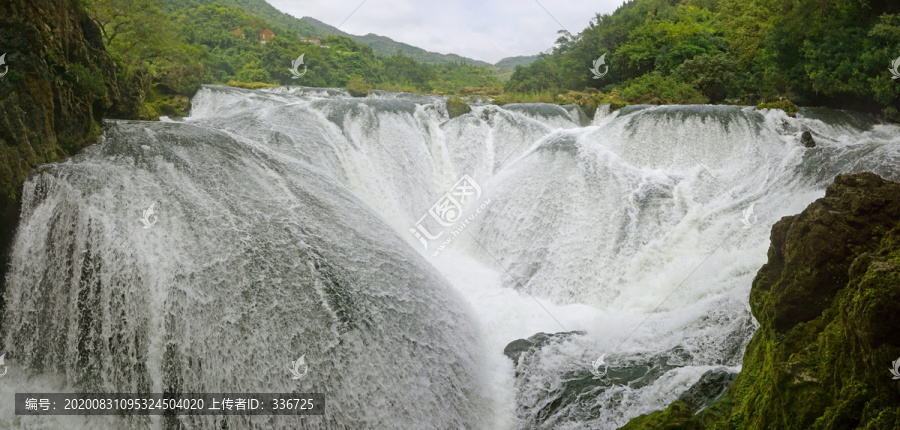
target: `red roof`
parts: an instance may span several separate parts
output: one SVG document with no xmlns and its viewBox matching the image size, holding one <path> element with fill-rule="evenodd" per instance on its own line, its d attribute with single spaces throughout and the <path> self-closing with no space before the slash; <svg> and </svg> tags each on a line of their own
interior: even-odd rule
<svg viewBox="0 0 900 430">
<path fill-rule="evenodd" d="M 268 40 L 274 37 L 275 33 L 271 30 L 267 28 L 266 28 L 258 34 L 258 36 L 259 40 L 263 41 Z"/>
</svg>

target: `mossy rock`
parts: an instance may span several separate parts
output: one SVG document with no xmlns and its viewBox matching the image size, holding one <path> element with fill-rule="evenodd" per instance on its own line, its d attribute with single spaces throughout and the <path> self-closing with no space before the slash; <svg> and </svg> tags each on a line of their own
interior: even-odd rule
<svg viewBox="0 0 900 430">
<path fill-rule="evenodd" d="M 277 87 L 277 84 L 270 84 L 262 82 L 244 82 L 232 80 L 229 80 L 226 85 L 239 88 L 248 89 L 254 90 L 262 88 Z"/>
<path fill-rule="evenodd" d="M 158 120 L 160 116 L 166 116 L 175 118 L 187 116 L 189 110 L 191 105 L 189 97 L 179 94 L 164 94 L 157 91 L 153 90 L 145 103 L 146 113 L 147 119 L 154 120 Z"/>
<path fill-rule="evenodd" d="M 766 103 L 760 103 L 757 107 L 757 109 L 778 109 L 782 110 L 788 114 L 792 116 L 798 112 L 798 106 L 789 100 L 781 100 L 776 102 Z"/>
<path fill-rule="evenodd" d="M 900 391 L 889 370 L 892 361 L 900 357 L 900 260 L 900 183 L 885 180 L 871 173 L 837 176 L 823 198 L 814 202 L 798 215 L 783 218 L 773 226 L 768 261 L 757 274 L 750 293 L 750 307 L 760 326 L 746 348 L 741 371 L 729 389 L 711 405 L 700 412 L 699 427 L 662 427 L 694 425 L 683 413 L 689 406 L 680 402 L 673 403 L 668 409 L 633 419 L 624 429 L 699 428 L 714 430 L 825 429 L 900 429 Z"/>
<path fill-rule="evenodd" d="M 449 115 L 451 119 L 463 115 L 472 111 L 471 107 L 463 100 L 459 98 L 455 97 L 451 97 L 447 99 L 447 108 Z"/>
<path fill-rule="evenodd" d="M 698 430 L 702 429 L 699 419 L 691 411 L 690 407 L 682 401 L 676 401 L 669 405 L 667 409 L 640 416 L 631 420 L 624 426 L 619 430 Z"/>
<path fill-rule="evenodd" d="M 900 353 L 900 259 L 900 183 L 890 182 L 870 173 L 838 176 L 822 197 L 798 215 L 784 218 L 773 226 L 768 261 L 760 270 L 753 283 L 750 296 L 751 309 L 761 326 L 748 345 L 740 374 L 724 396 L 704 412 L 702 420 L 707 429 L 900 429 L 900 392 L 888 369 Z"/>
</svg>

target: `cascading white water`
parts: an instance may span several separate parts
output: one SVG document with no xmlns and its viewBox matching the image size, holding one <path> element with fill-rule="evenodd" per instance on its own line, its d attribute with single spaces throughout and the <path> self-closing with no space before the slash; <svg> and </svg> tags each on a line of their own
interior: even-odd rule
<svg viewBox="0 0 900 430">
<path fill-rule="evenodd" d="M 471 113 L 449 120 L 441 98 L 382 92 L 360 100 L 341 91 L 290 87 L 253 91 L 207 85 L 194 97 L 191 117 L 178 123 L 111 122 L 99 143 L 68 162 L 42 168 L 28 180 L 8 281 L 2 343 L 13 366 L 10 382 L 38 391 L 327 392 L 327 416 L 302 418 L 308 428 L 508 428 L 535 426 L 535 416 L 573 374 L 588 374 L 589 362 L 606 353 L 608 363 L 625 366 L 665 358 L 671 366 L 643 385 L 615 385 L 596 390 L 587 402 L 568 403 L 542 420 L 553 428 L 614 428 L 643 413 L 664 407 L 714 365 L 736 367 L 754 326 L 746 305 L 751 279 L 765 259 L 769 227 L 782 216 L 797 213 L 818 197 L 835 174 L 867 170 L 900 181 L 899 129 L 842 112 L 805 110 L 795 119 L 780 112 L 734 107 L 630 107 L 611 113 L 604 106 L 590 123 L 576 109 L 547 105 L 475 105 Z M 475 179 L 489 202 L 444 253 L 434 256 L 409 230 L 463 174 Z M 508 342 L 537 332 L 586 331 L 547 348 L 535 370 L 514 381 L 512 364 L 501 352 Z M 228 417 L 228 428 L 265 428 L 297 425 L 294 418 Z M 58 418 L 75 426 L 121 428 L 121 419 Z M 311 374 L 299 383 L 290 379 L 287 366 L 305 353 Z M 222 425 L 224 417 L 182 418 L 188 429 Z M 126 423 L 133 428 L 168 428 L 172 421 L 134 418 Z M 154 202 L 159 222 L 145 230 L 138 218 Z M 819 145 L 808 150 L 797 143 L 800 131 L 811 130 Z M 742 212 L 753 203 L 755 222 L 743 229 Z M 12 423 L 11 409 L 3 409 L 0 418 Z M 23 423 L 53 423 L 45 417 Z"/>
</svg>

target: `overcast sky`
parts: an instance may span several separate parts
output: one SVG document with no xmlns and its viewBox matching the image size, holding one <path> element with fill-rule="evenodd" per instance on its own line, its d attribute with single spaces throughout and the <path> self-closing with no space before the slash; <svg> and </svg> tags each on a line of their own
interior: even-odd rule
<svg viewBox="0 0 900 430">
<path fill-rule="evenodd" d="M 534 0 L 365 0 L 360 7 L 361 0 L 266 0 L 280 10 L 296 17 L 309 16 L 336 27 L 346 18 L 340 29 L 351 34 L 362 35 L 373 33 L 428 50 L 441 53 L 452 53 L 492 63 L 509 56 L 533 55 L 552 47 L 561 25 L 575 35 L 583 30 L 598 13 L 612 13 L 625 0 L 540 0 L 540 5 Z M 358 10 L 350 15 L 358 5 Z"/>
</svg>

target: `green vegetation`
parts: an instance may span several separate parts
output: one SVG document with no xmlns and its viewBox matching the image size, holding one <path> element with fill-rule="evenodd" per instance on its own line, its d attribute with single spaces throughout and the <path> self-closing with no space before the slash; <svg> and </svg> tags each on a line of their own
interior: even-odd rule
<svg viewBox="0 0 900 430">
<path fill-rule="evenodd" d="M 456 97 L 451 97 L 447 99 L 447 107 L 450 118 L 454 118 L 472 111 L 471 110 L 471 107 L 463 100 Z"/>
<path fill-rule="evenodd" d="M 757 106 L 757 109 L 778 109 L 782 110 L 788 114 L 791 115 L 795 114 L 799 108 L 793 103 L 788 100 L 782 100 L 777 102 L 767 103 L 762 103 Z"/>
<path fill-rule="evenodd" d="M 364 97 L 368 95 L 373 89 L 372 85 L 365 81 L 364 79 L 357 76 L 353 76 L 347 85 L 347 89 L 351 96 L 356 97 Z"/>
<path fill-rule="evenodd" d="M 698 430 L 702 429 L 698 418 L 692 413 L 687 404 L 680 401 L 675 401 L 666 410 L 650 414 L 642 415 L 633 419 L 619 430 Z"/>
<path fill-rule="evenodd" d="M 812 0 L 800 2 L 788 0 L 632 0 L 610 15 L 598 15 L 591 25 L 574 37 L 563 32 L 552 51 L 528 66 L 518 67 L 506 85 L 507 92 L 522 93 L 548 91 L 556 94 L 592 88 L 608 93 L 616 89 L 628 103 L 739 103 L 753 105 L 782 101 L 806 105 L 840 107 L 883 112 L 885 117 L 896 120 L 900 99 L 900 88 L 887 71 L 891 60 L 900 54 L 900 3 L 880 0 Z M 588 68 L 603 53 L 610 73 L 595 80 Z"/>
<path fill-rule="evenodd" d="M 527 66 L 539 58 L 536 54 L 532 56 L 523 56 L 507 57 L 502 59 L 495 63 L 493 67 L 489 67 L 499 79 L 503 82 L 507 82 L 511 77 L 514 72 L 516 67 L 521 66 Z"/>
<path fill-rule="evenodd" d="M 267 88 L 279 86 L 276 84 L 269 84 L 261 82 L 243 82 L 231 80 L 226 83 L 226 85 L 241 88 L 254 90 L 262 88 Z"/>
<path fill-rule="evenodd" d="M 131 83 L 132 89 L 139 94 L 140 118 L 155 119 L 161 115 L 184 116 L 189 106 L 187 100 L 203 83 L 232 85 L 244 88 L 258 88 L 277 85 L 300 85 L 318 87 L 346 87 L 356 96 L 368 94 L 374 88 L 425 93 L 457 93 L 462 87 L 500 86 L 500 81 L 487 69 L 462 62 L 449 62 L 433 65 L 417 61 L 401 52 L 385 57 L 378 57 L 372 48 L 339 35 L 325 36 L 321 47 L 301 41 L 301 37 L 310 35 L 294 32 L 314 28 L 283 14 L 275 18 L 267 4 L 255 0 L 243 5 L 259 13 L 253 15 L 233 1 L 230 7 L 218 3 L 180 0 L 88 0 L 91 16 L 101 29 L 104 41 L 119 66 L 121 78 Z M 87 91 L 102 91 L 104 86 L 86 71 L 72 70 L 85 76 L 77 82 L 83 82 Z M 289 66 L 301 55 L 307 72 L 299 79 L 294 79 Z M 273 30 L 275 37 L 262 44 L 256 36 L 265 29 Z"/>
<path fill-rule="evenodd" d="M 795 111 L 796 104 L 829 106 L 881 112 L 886 119 L 900 120 L 900 88 L 886 70 L 891 59 L 900 53 L 900 4 L 885 1 L 813 0 L 794 6 L 792 0 L 631 0 L 611 15 L 598 15 L 594 23 L 575 37 L 563 32 L 551 52 L 534 57 L 510 57 L 493 66 L 452 55 L 437 57 L 423 50 L 374 35 L 352 36 L 311 18 L 296 19 L 259 0 L 87 0 L 108 48 L 120 66 L 120 76 L 141 90 L 142 116 L 153 118 L 162 114 L 183 115 L 187 107 L 180 97 L 190 96 L 201 83 L 230 84 L 247 88 L 263 85 L 299 85 L 321 87 L 348 87 L 355 76 L 377 89 L 437 94 L 487 95 L 497 104 L 518 102 L 577 103 L 590 116 L 598 104 L 668 104 L 731 103 Z M 288 66 L 302 54 L 307 73 L 300 79 L 293 79 Z M 588 68 L 603 53 L 607 75 L 595 80 Z M 268 27 L 277 35 L 262 45 L 255 35 Z M 103 90 L 91 76 L 83 76 L 86 91 Z M 320 36 L 325 47 L 301 42 L 301 36 Z M 511 74 L 504 87 L 497 75 Z M 245 37 L 232 33 L 241 28 Z"/>
<path fill-rule="evenodd" d="M 435 65 L 462 63 L 483 67 L 491 68 L 492 64 L 453 54 L 443 54 L 427 51 L 421 48 L 404 43 L 395 41 L 387 37 L 373 34 L 359 36 L 350 34 L 310 17 L 304 17 L 296 21 L 303 25 L 313 28 L 312 32 L 306 35 L 313 35 L 317 37 L 323 37 L 327 35 L 337 35 L 342 36 L 364 45 L 371 47 L 377 56 L 382 57 L 392 56 L 402 51 L 407 56 L 419 62 Z"/>
</svg>

